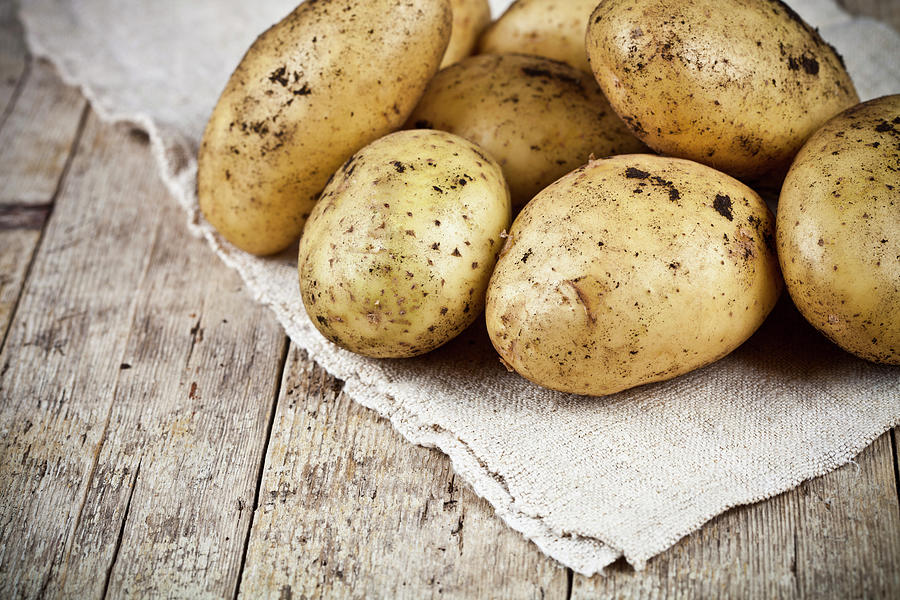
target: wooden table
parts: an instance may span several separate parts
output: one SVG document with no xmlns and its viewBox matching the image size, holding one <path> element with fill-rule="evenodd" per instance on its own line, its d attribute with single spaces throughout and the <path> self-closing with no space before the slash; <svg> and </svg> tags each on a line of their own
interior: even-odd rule
<svg viewBox="0 0 900 600">
<path fill-rule="evenodd" d="M 9 0 L 0 3 L 0 433 L 0 597 L 302 597 L 584 598 L 589 597 L 900 597 L 900 523 L 896 431 L 881 436 L 851 464 L 771 500 L 725 513 L 636 572 L 620 560 L 602 577 L 586 578 L 560 567 L 493 515 L 491 507 L 456 479 L 444 454 L 406 443 L 387 422 L 346 398 L 341 385 L 289 342 L 271 314 L 251 301 L 238 277 L 186 230 L 184 216 L 161 184 L 143 132 L 101 123 L 78 91 L 62 84 L 51 66 L 28 55 Z M 888 1 L 875 4 L 896 26 L 900 10 Z"/>
</svg>

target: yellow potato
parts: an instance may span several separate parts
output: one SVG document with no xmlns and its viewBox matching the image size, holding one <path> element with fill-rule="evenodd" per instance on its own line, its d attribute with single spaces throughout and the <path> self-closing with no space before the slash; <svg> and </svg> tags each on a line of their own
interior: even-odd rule
<svg viewBox="0 0 900 600">
<path fill-rule="evenodd" d="M 402 125 L 440 63 L 450 35 L 451 15 L 447 0 L 412 3 L 387 1 L 321 0 L 303 3 L 255 41 L 229 80 L 208 123 L 199 152 L 198 193 L 201 211 L 226 239 L 245 251 L 265 255 L 284 249 L 299 236 L 307 216 L 330 175 L 356 150 Z"/>
<path fill-rule="evenodd" d="M 516 218 L 491 280 L 487 295 L 486 320 L 491 340 L 506 364 L 531 381 L 548 388 L 582 394 L 603 395 L 680 375 L 724 357 L 747 339 L 762 323 L 780 295 L 781 281 L 774 249 L 774 219 L 757 193 L 733 178 L 696 162 L 650 155 L 623 155 L 589 163 L 557 181 L 534 198 Z"/>
<path fill-rule="evenodd" d="M 450 0 L 453 13 L 452 31 L 449 43 L 439 68 L 446 67 L 472 54 L 481 33 L 487 27 L 491 20 L 490 6 L 487 0 Z"/>
<path fill-rule="evenodd" d="M 514 209 L 521 207 L 542 189 L 566 173 L 586 162 L 591 154 L 599 157 L 645 151 L 646 147 L 632 135 L 611 109 L 591 76 L 565 64 L 541 57 L 521 55 L 481 55 L 468 58 L 438 73 L 429 85 L 419 104 L 411 115 L 407 126 L 441 129 L 469 139 L 488 151 L 500 163 L 510 190 Z"/>
<path fill-rule="evenodd" d="M 299 251 L 300 294 L 310 319 L 323 335 L 346 349 L 372 357 L 408 357 L 428 352 L 455 337 L 482 313 L 485 291 L 510 218 L 509 196 L 499 166 L 472 143 L 443 131 L 419 130 L 394 133 L 368 145 L 345 164 L 324 191 L 305 228 Z"/>
<path fill-rule="evenodd" d="M 798 155 L 785 180 L 779 202 L 777 224 L 777 243 L 786 285 L 795 304 L 809 322 L 845 350 L 870 361 L 900 365 L 900 94 L 866 102 L 844 112 L 830 121 L 810 138 Z"/>
<path fill-rule="evenodd" d="M 585 49 L 585 32 L 590 15 L 599 0 L 516 0 L 505 13 L 484 32 L 480 41 L 479 53 L 520 53 L 542 56 L 564 62 L 585 72 L 591 72 Z"/>
<path fill-rule="evenodd" d="M 586 43 L 593 71 L 611 105 L 637 136 L 652 148 L 666 154 L 695 160 L 742 178 L 758 178 L 769 174 L 782 175 L 805 140 L 828 119 L 859 101 L 839 54 L 789 8 L 778 0 L 700 2 L 695 0 L 602 0 L 590 18 Z"/>
</svg>

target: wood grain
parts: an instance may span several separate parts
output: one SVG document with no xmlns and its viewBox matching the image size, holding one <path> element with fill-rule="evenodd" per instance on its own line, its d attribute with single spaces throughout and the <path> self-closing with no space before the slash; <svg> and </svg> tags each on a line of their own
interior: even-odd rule
<svg viewBox="0 0 900 600">
<path fill-rule="evenodd" d="M 6 230 L 0 228 L 0 277 L 0 348 L 5 337 L 12 314 L 19 297 L 32 256 L 40 237 L 40 230 L 19 228 Z"/>
<path fill-rule="evenodd" d="M 183 212 L 166 196 L 143 138 L 90 120 L 87 129 L 21 304 L 4 359 L 2 427 L 8 434 L 0 470 L 0 487 L 39 492 L 41 503 L 3 498 L 1 538 L 21 537 L 26 546 L 20 554 L 15 542 L 4 547 L 0 568 L 2 592 L 87 598 L 111 595 L 142 596 L 172 593 L 214 597 L 233 594 L 250 517 L 241 507 L 253 497 L 286 340 L 271 314 L 246 296 L 237 276 L 217 260 L 201 241 L 187 237 Z M 21 366 L 46 363 L 38 387 Z M 96 194 L 106 200 L 98 207 Z"/>
<path fill-rule="evenodd" d="M 86 102 L 77 89 L 62 85 L 53 67 L 44 61 L 36 60 L 16 99 L 14 108 L 0 130 L 0 179 L 3 183 L 0 189 L 0 206 L 7 205 L 26 207 L 47 205 L 55 193 L 59 177 L 71 152 L 73 142 Z"/>
<path fill-rule="evenodd" d="M 754 599 L 795 598 L 900 598 L 900 521 L 889 432 L 878 439 L 852 463 L 767 501 L 726 512 L 651 561 L 644 572 L 636 572 L 621 561 L 607 569 L 607 575 L 589 578 L 574 575 L 573 599 L 600 597 L 619 598 L 657 598 L 726 597 Z"/>
<path fill-rule="evenodd" d="M 128 136 L 121 132 L 110 134 L 92 116 L 88 121 L 33 266 L 0 357 L 0 428 L 3 439 L 0 455 L 0 539 L 7 540 L 0 550 L 0 596 L 35 596 L 49 584 L 52 576 L 62 570 L 71 533 L 76 528 L 101 445 L 125 346 L 131 328 L 135 302 L 133 296 L 147 270 L 149 254 L 161 217 L 160 204 L 135 202 L 134 198 L 149 197 L 152 187 L 138 174 L 153 167 L 127 152 Z"/>
<path fill-rule="evenodd" d="M 86 103 L 76 90 L 60 85 L 52 67 L 40 60 L 29 70 L 16 70 L 18 88 L 0 122 L 0 245 L 3 251 L 0 255 L 0 343 L 5 339 L 12 311 L 18 300 L 32 257 L 41 237 L 41 232 L 72 151 Z M 22 33 L 10 25 L 9 17 L 10 5 L 5 2 L 0 9 L 0 36 L 9 35 L 0 42 L 0 78 L 14 77 L 10 67 L 16 58 L 24 58 L 24 48 L 20 56 L 14 53 L 21 45 L 14 42 Z M 3 48 L 13 53 L 4 60 Z M 53 124 L 49 134 L 43 124 Z M 0 104 L 4 100 L 0 91 Z"/>
<path fill-rule="evenodd" d="M 28 58 L 22 28 L 16 16 L 17 12 L 17 1 L 5 0 L 0 3 L 0 128 L 7 116 L 21 82 L 27 71 Z"/>
<path fill-rule="evenodd" d="M 475 598 L 565 598 L 568 573 L 494 516 L 490 506 L 457 481 L 445 454 L 406 443 L 388 422 L 342 395 L 340 383 L 306 358 L 304 351 L 291 347 L 267 452 L 258 508 L 255 513 L 240 592 L 241 598 L 271 597 L 276 593 L 285 598 L 421 598 L 426 597 Z"/>
</svg>

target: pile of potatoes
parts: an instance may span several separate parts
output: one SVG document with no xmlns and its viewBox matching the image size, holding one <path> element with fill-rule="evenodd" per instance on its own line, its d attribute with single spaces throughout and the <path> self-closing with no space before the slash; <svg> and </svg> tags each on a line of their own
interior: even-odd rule
<svg viewBox="0 0 900 600">
<path fill-rule="evenodd" d="M 790 8 L 777 0 L 518 0 L 493 24 L 486 0 L 308 0 L 259 37 L 236 68 L 210 118 L 199 152 L 198 197 L 204 215 L 234 246 L 258 255 L 275 254 L 299 241 L 300 298 L 314 326 L 336 345 L 372 357 L 411 357 L 436 349 L 484 315 L 489 335 L 504 364 L 543 387 L 598 396 L 671 378 L 713 362 L 737 348 L 764 322 L 785 286 L 802 314 L 837 345 L 870 361 L 900 365 L 900 94 L 861 104 L 840 55 Z M 777 220 L 755 190 L 782 183 Z"/>
</svg>

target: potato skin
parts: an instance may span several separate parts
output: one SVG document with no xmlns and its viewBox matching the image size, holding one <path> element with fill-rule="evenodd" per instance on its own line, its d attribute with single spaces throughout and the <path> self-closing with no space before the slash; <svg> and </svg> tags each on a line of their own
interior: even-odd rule
<svg viewBox="0 0 900 600">
<path fill-rule="evenodd" d="M 455 337 L 482 313 L 485 290 L 511 216 L 508 192 L 499 166 L 472 143 L 442 131 L 419 130 L 398 132 L 377 140 L 353 156 L 336 174 L 313 211 L 300 242 L 299 269 L 301 297 L 313 324 L 330 340 L 351 351 L 374 357 L 408 357 L 426 353 Z"/>
<path fill-rule="evenodd" d="M 585 32 L 590 15 L 599 0 L 516 0 L 499 19 L 486 29 L 479 42 L 479 52 L 483 54 L 519 53 L 542 56 L 563 62 L 587 73 L 591 72 L 585 48 Z"/>
<path fill-rule="evenodd" d="M 847 110 L 831 120 L 809 139 L 797 156 L 785 180 L 779 202 L 777 221 L 777 243 L 786 285 L 795 304 L 809 322 L 845 350 L 865 359 L 880 363 L 900 365 L 900 94 L 869 101 Z"/>
<path fill-rule="evenodd" d="M 829 118 L 860 101 L 839 55 L 793 11 L 778 0 L 721 0 L 715 3 L 701 0 L 602 0 L 592 15 L 585 40 L 594 74 L 614 109 L 646 144 L 660 152 L 701 162 L 740 178 L 755 179 L 771 174 L 783 175 L 805 140 Z"/>
<path fill-rule="evenodd" d="M 260 255 L 270 254 L 286 248 L 299 236 L 306 218 L 330 175 L 361 146 L 401 126 L 439 65 L 450 35 L 451 15 L 447 0 L 411 3 L 388 0 L 318 0 L 305 2 L 256 40 L 231 76 L 208 123 L 199 152 L 198 195 L 202 213 L 226 239 L 241 249 Z"/>
<path fill-rule="evenodd" d="M 491 340 L 505 363 L 533 382 L 552 389 L 581 394 L 605 395 L 643 384 L 669 379 L 717 360 L 734 350 L 760 326 L 780 295 L 781 281 L 774 249 L 774 218 L 757 194 L 739 181 L 696 162 L 648 155 L 623 155 L 589 163 L 557 181 L 534 198 L 516 218 L 491 280 L 487 295 L 486 320 Z"/>
<path fill-rule="evenodd" d="M 514 209 L 520 208 L 542 189 L 569 171 L 586 163 L 590 155 L 604 156 L 645 151 L 646 147 L 632 135 L 611 109 L 591 76 L 560 62 L 536 56 L 516 55 L 481 55 L 468 58 L 438 73 L 430 84 L 406 125 L 444 130 L 468 139 L 486 150 L 500 163 L 510 190 Z"/>
<path fill-rule="evenodd" d="M 442 69 L 472 54 L 482 32 L 491 23 L 491 13 L 488 0 L 450 0 L 453 14 L 452 33 L 440 67 Z"/>
</svg>

